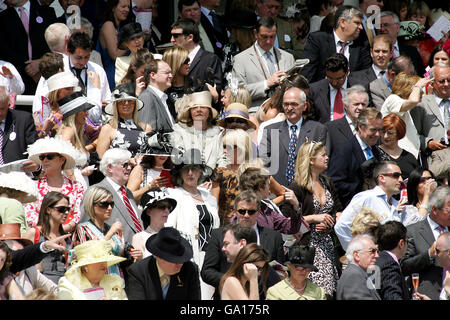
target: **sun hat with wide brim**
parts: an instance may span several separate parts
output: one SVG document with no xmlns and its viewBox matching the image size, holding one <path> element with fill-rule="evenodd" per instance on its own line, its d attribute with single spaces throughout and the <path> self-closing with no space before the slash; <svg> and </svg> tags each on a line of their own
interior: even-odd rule
<svg viewBox="0 0 450 320">
<path fill-rule="evenodd" d="M 111 94 L 111 102 L 105 106 L 105 113 L 109 115 L 114 115 L 114 111 L 116 102 L 121 101 L 126 101 L 128 100 L 135 101 L 137 110 L 143 109 L 144 103 L 136 97 L 133 85 L 130 83 L 124 83 L 117 86 Z"/>
<path fill-rule="evenodd" d="M 174 210 L 177 205 L 176 199 L 170 195 L 166 187 L 162 187 L 160 188 L 153 188 L 148 190 L 147 192 L 143 194 L 140 200 L 139 208 L 142 208 L 141 221 L 142 219 L 145 229 L 150 223 L 150 219 L 145 210 L 150 209 L 156 206 L 158 202 L 162 201 L 166 201 L 171 205 L 170 213 Z"/>
<path fill-rule="evenodd" d="M 131 39 L 135 37 L 145 36 L 144 37 L 144 42 L 145 40 L 146 34 L 143 32 L 141 24 L 136 22 L 132 22 L 125 25 L 120 28 L 119 33 L 118 48 L 123 50 L 127 50 L 128 49 L 125 43 Z"/>
<path fill-rule="evenodd" d="M 9 223 L 7 224 L 0 224 L 0 240 L 16 240 L 20 242 L 25 246 L 32 245 L 33 243 L 31 240 L 24 238 L 21 237 L 20 228 L 20 223 Z"/>
<path fill-rule="evenodd" d="M 26 193 L 22 201 L 24 203 L 35 202 L 38 198 L 38 191 L 36 185 L 33 180 L 29 177 L 23 172 L 13 171 L 7 173 L 0 173 L 0 187 L 2 187 L 16 190 Z"/>
<path fill-rule="evenodd" d="M 399 31 L 397 35 L 397 38 L 404 40 L 421 40 L 425 39 L 424 32 L 423 33 L 424 27 L 425 26 L 420 25 L 420 23 L 416 21 L 402 21 L 401 23 L 400 21 L 400 26 Z"/>
<path fill-rule="evenodd" d="M 58 101 L 59 106 L 64 119 L 79 112 L 89 110 L 95 106 L 89 102 L 86 96 L 80 91 L 74 92 L 59 100 Z"/>
<path fill-rule="evenodd" d="M 71 269 L 74 269 L 91 264 L 106 262 L 108 267 L 110 267 L 126 260 L 126 258 L 117 256 L 112 253 L 112 249 L 111 245 L 107 241 L 102 239 L 103 240 L 90 240 L 83 243 L 79 245 L 74 248 L 74 257 L 71 264 Z"/>
<path fill-rule="evenodd" d="M 59 89 L 73 87 L 77 87 L 79 83 L 78 79 L 75 76 L 72 72 L 66 71 L 64 72 L 60 72 L 55 74 L 47 79 L 48 92 L 51 92 Z"/>
<path fill-rule="evenodd" d="M 222 127 L 226 127 L 226 119 L 231 118 L 240 118 L 246 120 L 250 128 L 257 130 L 256 129 L 256 125 L 249 119 L 249 115 L 248 108 L 244 104 L 238 103 L 232 103 L 228 106 L 227 106 L 224 113 L 225 117 L 217 122 L 217 125 Z"/>
<path fill-rule="evenodd" d="M 179 110 L 179 119 L 187 119 L 191 108 L 198 107 L 208 107 L 211 111 L 213 120 L 217 117 L 218 113 L 216 109 L 212 107 L 212 94 L 208 91 L 203 91 L 199 92 L 195 92 L 191 94 L 183 96 L 183 98 L 176 100 L 176 109 Z"/>
<path fill-rule="evenodd" d="M 41 165 L 41 161 L 38 156 L 42 154 L 52 153 L 56 153 L 60 154 L 65 157 L 66 161 L 62 169 L 65 170 L 74 168 L 76 163 L 75 160 L 77 157 L 77 150 L 69 141 L 63 140 L 60 136 L 54 137 L 56 138 L 48 137 L 39 139 L 34 143 L 27 148 L 28 158 L 34 162 Z"/>
<path fill-rule="evenodd" d="M 316 272 L 318 271 L 318 268 L 314 265 L 315 249 L 314 247 L 306 245 L 295 245 L 290 247 L 287 255 L 288 260 L 284 263 L 303 267 L 304 268 L 309 268 Z"/>
<path fill-rule="evenodd" d="M 157 233 L 151 236 L 146 242 L 146 246 L 147 250 L 155 256 L 172 263 L 184 263 L 190 260 L 193 256 L 193 250 L 191 244 L 187 240 L 183 238 L 178 230 L 174 228 L 170 227 L 164 227 Z"/>
</svg>

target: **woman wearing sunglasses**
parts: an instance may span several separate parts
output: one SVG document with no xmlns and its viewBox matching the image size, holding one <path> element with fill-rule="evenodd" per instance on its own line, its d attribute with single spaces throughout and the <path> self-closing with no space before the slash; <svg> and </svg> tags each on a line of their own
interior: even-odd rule
<svg viewBox="0 0 450 320">
<path fill-rule="evenodd" d="M 269 269 L 268 265 L 269 259 L 268 253 L 259 245 L 255 243 L 251 243 L 241 249 L 228 270 L 221 279 L 219 286 L 220 295 L 222 300 L 259 300 L 259 294 L 258 277 L 261 276 L 263 285 L 264 293 L 266 293 L 265 283 L 269 273 Z"/>
<path fill-rule="evenodd" d="M 85 214 L 89 219 L 88 221 L 78 224 L 72 238 L 75 246 L 90 240 L 99 240 L 103 239 L 109 242 L 112 248 L 112 254 L 120 257 L 123 253 L 124 242 L 122 237 L 123 231 L 123 224 L 119 221 L 113 222 L 110 226 L 106 221 L 111 218 L 111 213 L 114 207 L 113 195 L 107 189 L 96 186 L 91 186 L 86 192 L 84 197 L 83 204 Z M 117 263 L 109 268 L 108 273 L 122 276 Z"/>
<path fill-rule="evenodd" d="M 68 196 L 56 191 L 50 191 L 43 199 L 40 208 L 38 224 L 33 228 L 31 228 L 24 234 L 24 238 L 31 240 L 34 243 L 39 243 L 57 238 L 68 233 L 64 230 L 63 226 L 71 210 L 70 199 Z M 55 250 L 47 254 L 37 266 L 38 270 L 48 278 L 57 284 L 60 278 L 64 276 L 65 271 L 68 266 L 67 255 L 66 257 L 63 251 Z M 70 238 L 68 238 L 63 241 L 68 251 L 72 248 L 72 242 Z"/>
<path fill-rule="evenodd" d="M 38 191 L 38 197 L 37 201 L 25 205 L 25 212 L 29 227 L 35 227 L 38 221 L 42 200 L 49 192 L 54 191 L 60 192 L 69 197 L 70 210 L 64 223 L 63 228 L 65 232 L 69 232 L 73 231 L 81 216 L 80 206 L 84 195 L 84 188 L 82 184 L 76 181 L 70 179 L 64 175 L 63 170 L 69 170 L 75 168 L 75 159 L 78 152 L 69 141 L 65 141 L 59 137 L 55 138 L 48 138 L 39 139 L 27 148 L 29 159 L 42 166 L 42 172 L 38 180 L 35 181 Z"/>
<path fill-rule="evenodd" d="M 313 271 L 318 271 L 317 267 L 314 264 L 315 248 L 313 247 L 302 245 L 295 245 L 289 248 L 288 257 L 288 261 L 285 262 L 289 272 L 289 276 L 275 285 L 269 288 L 267 292 L 267 300 L 326 300 L 325 290 L 314 283 L 307 276 Z"/>
</svg>

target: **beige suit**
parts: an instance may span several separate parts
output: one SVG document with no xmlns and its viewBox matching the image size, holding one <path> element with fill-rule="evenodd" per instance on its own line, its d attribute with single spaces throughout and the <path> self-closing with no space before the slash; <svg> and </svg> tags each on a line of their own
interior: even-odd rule
<svg viewBox="0 0 450 320">
<path fill-rule="evenodd" d="M 380 111 L 383 104 L 386 99 L 391 93 L 391 91 L 385 82 L 384 78 L 379 78 L 369 83 L 371 100 L 376 109 Z"/>
<path fill-rule="evenodd" d="M 258 56 L 260 55 L 254 49 L 258 50 L 254 44 L 251 47 L 236 55 L 232 71 L 233 77 L 238 78 L 239 84 L 245 86 L 248 91 L 249 91 L 252 98 L 252 103 L 249 109 L 250 113 L 256 113 L 259 107 L 266 98 L 266 93 L 264 89 L 264 81 L 271 77 L 263 58 Z M 282 70 L 286 71 L 293 67 L 295 62 L 293 55 L 285 51 L 275 48 L 274 49 L 279 61 L 279 69 L 276 70 Z"/>
</svg>

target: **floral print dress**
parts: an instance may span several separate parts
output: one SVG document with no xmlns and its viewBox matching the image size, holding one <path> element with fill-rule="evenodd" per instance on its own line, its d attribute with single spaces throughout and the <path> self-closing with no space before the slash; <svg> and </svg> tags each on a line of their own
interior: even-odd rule
<svg viewBox="0 0 450 320">
<path fill-rule="evenodd" d="M 110 142 L 110 148 L 120 148 L 125 149 L 131 152 L 133 157 L 139 152 L 140 148 L 144 141 L 146 135 L 142 128 L 138 125 L 132 120 L 126 120 L 120 119 L 115 135 L 114 139 Z"/>
</svg>

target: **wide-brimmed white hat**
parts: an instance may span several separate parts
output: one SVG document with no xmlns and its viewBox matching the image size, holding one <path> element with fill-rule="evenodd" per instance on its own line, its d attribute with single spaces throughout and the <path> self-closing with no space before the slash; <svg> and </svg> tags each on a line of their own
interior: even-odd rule
<svg viewBox="0 0 450 320">
<path fill-rule="evenodd" d="M 191 94 L 183 96 L 182 98 L 177 100 L 175 103 L 177 111 L 179 114 L 179 119 L 187 119 L 189 110 L 192 108 L 200 106 L 203 107 L 208 107 L 211 111 L 213 120 L 217 117 L 218 113 L 217 110 L 212 107 L 212 94 L 208 91 L 203 91 L 199 92 L 195 92 Z"/>
<path fill-rule="evenodd" d="M 60 154 L 66 158 L 66 161 L 62 169 L 65 170 L 74 168 L 77 151 L 73 145 L 69 141 L 63 140 L 60 136 L 54 137 L 56 138 L 46 137 L 38 140 L 27 148 L 28 158 L 36 163 L 41 164 L 41 160 L 39 159 L 39 155 L 43 154 L 52 153 L 56 153 Z"/>
<path fill-rule="evenodd" d="M 23 200 L 24 203 L 33 202 L 38 199 L 38 191 L 36 185 L 33 180 L 29 177 L 23 172 L 13 171 L 7 173 L 0 173 L 0 187 L 2 187 L 17 190 L 25 193 L 26 195 Z"/>
<path fill-rule="evenodd" d="M 136 101 L 136 109 L 138 110 L 142 109 L 144 105 L 142 101 L 138 99 L 135 95 L 134 86 L 129 82 L 118 85 L 111 94 L 111 102 L 105 106 L 105 113 L 109 115 L 114 115 L 115 102 L 129 100 Z"/>
<path fill-rule="evenodd" d="M 47 79 L 48 92 L 51 92 L 59 89 L 71 87 L 77 87 L 79 82 L 78 81 L 78 80 L 72 72 L 66 71 L 64 72 L 59 72 L 52 76 Z"/>
</svg>

